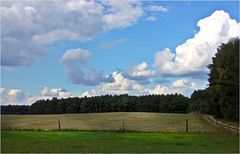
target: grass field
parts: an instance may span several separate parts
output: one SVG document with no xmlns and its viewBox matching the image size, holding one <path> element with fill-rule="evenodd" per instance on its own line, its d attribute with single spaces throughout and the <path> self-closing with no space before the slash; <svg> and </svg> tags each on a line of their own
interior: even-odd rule
<svg viewBox="0 0 240 154">
<path fill-rule="evenodd" d="M 185 120 L 188 119 L 189 123 L 189 132 L 219 132 L 219 129 L 203 120 L 199 115 L 193 114 L 178 114 L 156 113 L 132 112 L 117 112 L 113 113 L 102 113 L 80 114 L 44 115 L 1 115 L 1 129 L 33 129 L 50 130 L 54 130 L 58 129 L 58 118 L 61 122 L 61 129 L 80 130 L 121 130 L 123 127 L 123 121 L 124 119 L 125 130 L 139 131 L 154 132 L 185 132 Z"/>
<path fill-rule="evenodd" d="M 121 152 L 119 153 L 128 152 L 136 152 L 134 153 L 151 152 L 157 153 L 164 152 L 177 152 L 181 153 L 194 152 L 208 152 L 221 153 L 225 152 L 230 153 L 239 153 L 238 144 L 238 136 L 224 134 L 214 133 L 128 133 L 100 132 L 83 132 L 65 131 L 61 132 L 55 131 L 43 131 L 39 132 L 35 131 L 2 131 L 2 137 L 1 135 L 2 143 L 1 147 L 3 153 L 12 153 L 10 152 L 18 153 L 22 152 L 27 153 L 27 152 L 36 153 L 42 153 L 46 152 L 51 153 L 53 152 L 58 153 L 62 153 L 66 152 L 70 153 L 79 152 L 103 153 L 110 152 Z"/>
<path fill-rule="evenodd" d="M 49 152 L 60 153 L 69 152 L 67 153 L 82 152 L 100 152 L 104 153 L 109 152 L 133 152 L 137 153 L 148 152 L 153 152 L 157 153 L 164 152 L 179 152 L 183 153 L 190 152 L 209 152 L 221 153 L 219 152 L 235 153 L 239 152 L 238 146 L 239 142 L 238 136 L 221 129 L 203 120 L 200 115 L 194 114 L 178 114 L 131 112 L 122 112 L 118 113 L 101 113 L 79 114 L 51 115 L 1 115 L 1 126 L 2 130 L 1 135 L 1 152 L 8 153 L 14 152 L 15 153 L 23 152 L 40 153 Z M 185 133 L 185 121 L 187 118 L 189 122 L 189 133 Z M 58 128 L 58 118 L 61 122 L 61 130 L 69 130 L 67 131 L 56 131 Z M 123 121 L 124 119 L 125 132 L 119 132 L 123 127 Z"/>
</svg>

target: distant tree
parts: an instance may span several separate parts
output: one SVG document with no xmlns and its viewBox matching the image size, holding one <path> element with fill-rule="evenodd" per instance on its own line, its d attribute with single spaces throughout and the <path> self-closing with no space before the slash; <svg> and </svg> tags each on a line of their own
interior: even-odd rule
<svg viewBox="0 0 240 154">
<path fill-rule="evenodd" d="M 57 105 L 56 109 L 56 113 L 59 114 L 65 114 L 66 112 L 66 102 L 63 98 L 61 99 L 60 99 Z"/>
<path fill-rule="evenodd" d="M 30 112 L 33 114 L 44 114 L 45 112 L 46 105 L 45 100 L 39 100 L 37 101 L 30 106 Z"/>
<path fill-rule="evenodd" d="M 53 98 L 51 102 L 48 98 L 46 101 L 46 107 L 44 111 L 45 114 L 55 114 L 56 112 L 55 113 L 56 109 L 56 104 L 57 106 L 56 102 L 56 98 Z"/>
<path fill-rule="evenodd" d="M 202 90 L 196 90 L 192 93 L 191 97 L 190 110 L 193 111 L 200 113 L 209 113 L 209 98 L 208 93 L 206 89 Z"/>
<path fill-rule="evenodd" d="M 88 101 L 89 103 L 88 98 L 85 98 L 82 102 L 80 106 L 81 110 L 81 113 L 85 113 L 89 112 L 88 103 Z"/>
<path fill-rule="evenodd" d="M 30 106 L 24 105 L 8 105 L 4 106 L 1 106 L 1 114 L 30 114 Z"/>
</svg>

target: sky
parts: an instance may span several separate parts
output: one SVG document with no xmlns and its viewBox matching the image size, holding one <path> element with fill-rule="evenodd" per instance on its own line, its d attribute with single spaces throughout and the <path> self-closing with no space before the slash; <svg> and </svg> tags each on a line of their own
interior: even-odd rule
<svg viewBox="0 0 240 154">
<path fill-rule="evenodd" d="M 220 45 L 232 38 L 240 36 L 239 9 L 239 1 L 149 1 L 127 0 L 123 1 L 109 0 L 95 1 L 75 0 L 71 1 L 61 0 L 48 1 L 44 0 L 36 1 L 6 1 L 2 0 L 1 5 L 1 104 L 16 104 L 29 105 L 40 99 L 50 99 L 54 97 L 60 98 L 93 96 L 110 94 L 115 95 L 123 94 L 136 95 L 161 94 L 173 94 L 178 93 L 189 97 L 194 90 L 203 89 L 208 86 L 208 75 L 209 71 L 207 68 Z"/>
</svg>

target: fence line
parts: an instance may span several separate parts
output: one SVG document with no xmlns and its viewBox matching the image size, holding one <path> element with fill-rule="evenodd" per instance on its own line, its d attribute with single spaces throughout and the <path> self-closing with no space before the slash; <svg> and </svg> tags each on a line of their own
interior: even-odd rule
<svg viewBox="0 0 240 154">
<path fill-rule="evenodd" d="M 212 116 L 210 115 L 204 115 L 204 119 L 213 124 L 222 128 L 226 129 L 231 132 L 235 132 L 238 133 L 240 132 L 240 128 L 239 126 L 235 126 L 224 122 L 216 119 Z"/>
</svg>

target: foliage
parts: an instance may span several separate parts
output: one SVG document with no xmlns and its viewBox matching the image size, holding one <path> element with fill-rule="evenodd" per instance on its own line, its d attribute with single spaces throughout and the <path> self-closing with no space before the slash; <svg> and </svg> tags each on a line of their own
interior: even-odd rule
<svg viewBox="0 0 240 154">
<path fill-rule="evenodd" d="M 178 113 L 187 113 L 189 105 L 189 99 L 182 95 L 177 94 L 171 95 L 159 95 L 137 96 L 129 96 L 126 94 L 122 95 L 116 95 L 114 96 L 110 95 L 90 97 L 79 98 L 77 97 L 62 99 L 53 98 L 52 100 L 46 99 L 48 100 L 39 100 L 31 105 L 29 110 L 31 110 L 26 113 L 37 114 L 55 114 L 76 113 L 84 113 L 107 112 L 137 112 L 141 111 L 146 112 L 155 112 Z M 4 109 L 4 114 L 18 114 L 21 112 L 8 112 L 8 109 L 15 107 L 13 106 L 5 106 L 1 108 Z"/>
<path fill-rule="evenodd" d="M 196 90 L 192 93 L 191 97 L 190 110 L 195 112 L 202 113 L 210 113 L 209 105 L 208 102 L 209 96 L 206 89 L 204 90 Z"/>
<path fill-rule="evenodd" d="M 22 105 L 8 105 L 6 106 L 1 106 L 1 114 L 29 114 L 30 112 L 30 106 Z"/>
<path fill-rule="evenodd" d="M 209 81 L 209 87 L 204 90 L 194 91 L 191 97 L 191 109 L 206 113 L 209 113 L 219 118 L 225 118 L 226 120 L 237 121 L 238 123 L 239 117 L 239 38 L 234 38 L 236 39 L 232 39 L 227 43 L 221 45 L 218 49 L 216 55 L 212 59 L 212 63 L 208 67 L 210 70 L 208 81 Z"/>
<path fill-rule="evenodd" d="M 239 39 L 236 38 L 231 40 L 226 44 L 222 44 L 218 49 L 218 51 L 213 59 L 213 64 L 209 65 L 210 72 L 209 77 L 209 93 L 212 98 L 211 103 L 211 104 L 215 106 L 217 110 L 212 113 L 219 117 L 224 117 L 225 119 L 237 121 L 239 120 Z"/>
</svg>

